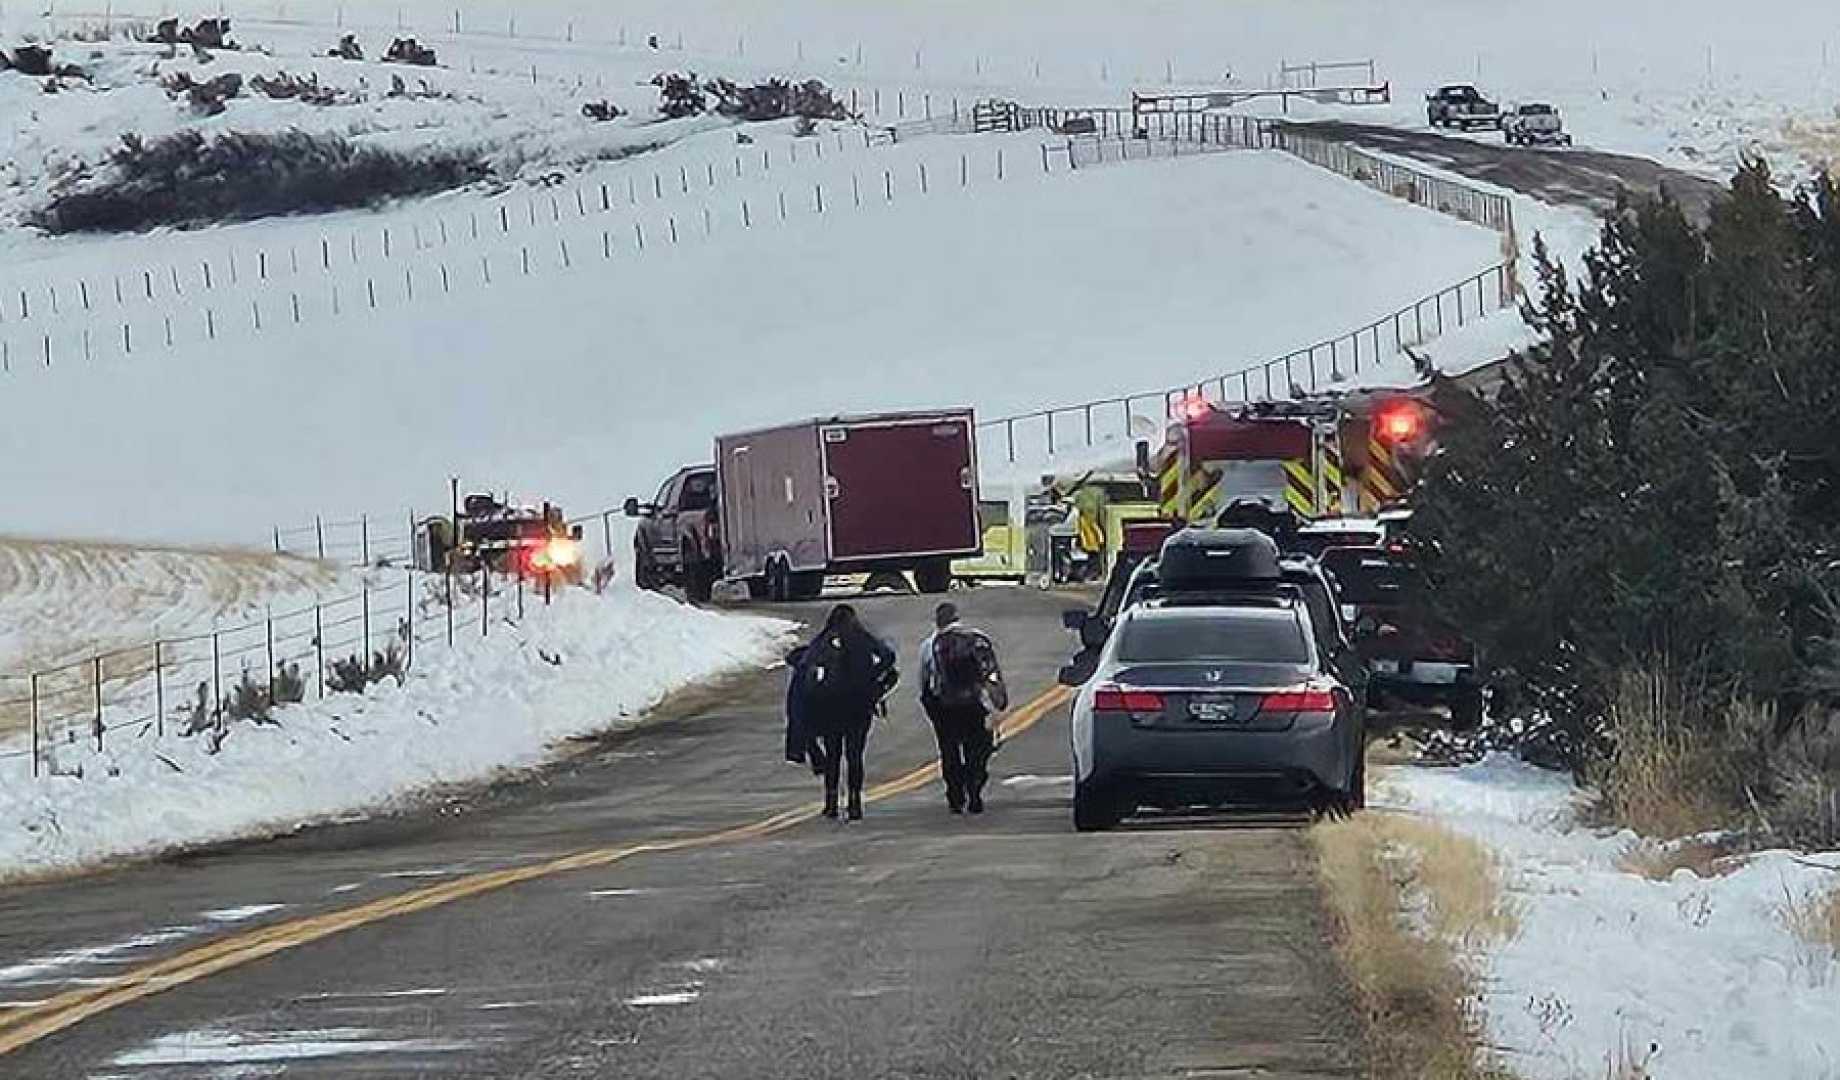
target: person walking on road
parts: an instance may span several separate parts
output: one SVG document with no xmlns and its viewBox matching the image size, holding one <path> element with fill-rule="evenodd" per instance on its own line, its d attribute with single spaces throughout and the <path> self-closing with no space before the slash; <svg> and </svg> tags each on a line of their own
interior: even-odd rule
<svg viewBox="0 0 1840 1080">
<path fill-rule="evenodd" d="M 933 726 L 940 753 L 947 803 L 951 812 L 981 813 L 984 808 L 982 793 L 994 744 L 988 721 L 991 709 L 1002 711 L 1008 707 L 1008 694 L 991 640 L 985 633 L 962 625 L 955 604 L 942 602 L 935 611 L 936 630 L 922 642 L 920 660 L 921 704 Z"/>
<path fill-rule="evenodd" d="M 869 631 L 848 604 L 833 608 L 822 631 L 807 646 L 795 669 L 792 697 L 809 738 L 819 744 L 821 760 L 813 764 L 821 768 L 825 786 L 824 817 L 838 818 L 840 774 L 847 768 L 847 817 L 859 821 L 863 815 L 864 752 L 873 715 L 898 679 L 894 650 Z"/>
</svg>

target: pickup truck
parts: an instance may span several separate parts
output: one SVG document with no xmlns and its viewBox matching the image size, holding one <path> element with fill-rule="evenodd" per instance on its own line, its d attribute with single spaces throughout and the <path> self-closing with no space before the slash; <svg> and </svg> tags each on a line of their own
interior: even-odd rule
<svg viewBox="0 0 1840 1080">
<path fill-rule="evenodd" d="M 1498 127 L 1502 121 L 1498 105 L 1484 97 L 1473 85 L 1454 84 L 1442 87 L 1427 97 L 1427 116 L 1431 126 L 1459 127 L 1466 130 L 1475 127 Z"/>
<path fill-rule="evenodd" d="M 1527 103 L 1516 106 L 1503 116 L 1501 125 L 1507 142 L 1514 145 L 1550 145 L 1571 146 L 1571 137 L 1564 129 L 1562 118 L 1557 109 L 1550 104 L 1540 103 Z"/>
<path fill-rule="evenodd" d="M 693 602 L 706 602 L 712 594 L 714 584 L 722 575 L 722 546 L 717 511 L 717 478 L 714 466 L 702 465 L 682 468 L 665 480 L 651 504 L 629 497 L 624 508 L 626 516 L 638 519 L 634 542 L 634 581 L 641 590 L 656 590 L 668 585 L 679 585 Z"/>
<path fill-rule="evenodd" d="M 1343 547 L 1324 550 L 1320 562 L 1333 579 L 1346 619 L 1354 623 L 1357 648 L 1369 671 L 1368 696 L 1370 708 L 1386 708 L 1397 701 L 1411 707 L 1443 706 L 1449 711 L 1451 728 L 1460 732 L 1474 731 L 1482 721 L 1485 701 L 1476 646 L 1457 629 L 1443 622 L 1430 610 L 1419 569 L 1405 555 L 1388 547 Z"/>
</svg>

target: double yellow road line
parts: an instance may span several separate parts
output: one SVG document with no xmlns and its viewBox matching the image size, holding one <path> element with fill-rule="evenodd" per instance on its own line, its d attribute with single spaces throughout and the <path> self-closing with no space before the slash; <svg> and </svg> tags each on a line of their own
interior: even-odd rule
<svg viewBox="0 0 1840 1080">
<path fill-rule="evenodd" d="M 471 875 L 350 907 L 232 934 L 165 959 L 126 971 L 107 985 L 70 990 L 38 1004 L 0 1014 L 0 1055 L 5 1055 L 114 1008 L 359 927 L 437 907 L 537 879 L 610 865 L 637 855 L 671 852 L 763 838 L 792 828 L 819 816 L 821 805 L 813 801 L 759 820 L 711 833 L 588 849 L 541 863 Z M 999 739 L 1011 738 L 1029 729 L 1073 695 L 1064 687 L 1054 687 L 1008 714 L 998 726 Z M 936 761 L 869 788 L 865 801 L 878 802 L 925 787 L 940 776 Z"/>
</svg>

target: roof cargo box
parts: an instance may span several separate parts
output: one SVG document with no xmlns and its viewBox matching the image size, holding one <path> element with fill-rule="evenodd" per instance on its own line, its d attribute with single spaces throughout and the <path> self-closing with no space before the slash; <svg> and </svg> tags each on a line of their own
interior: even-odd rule
<svg viewBox="0 0 1840 1080">
<path fill-rule="evenodd" d="M 1163 591 L 1229 587 L 1249 581 L 1272 582 L 1282 578 L 1277 545 L 1268 535 L 1251 529 L 1205 529 L 1189 528 L 1174 534 L 1163 545 L 1157 568 L 1159 584 Z"/>
</svg>

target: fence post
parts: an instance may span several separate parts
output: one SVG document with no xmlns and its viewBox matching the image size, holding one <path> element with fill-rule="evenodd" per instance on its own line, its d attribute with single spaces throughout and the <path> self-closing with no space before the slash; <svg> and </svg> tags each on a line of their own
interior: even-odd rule
<svg viewBox="0 0 1840 1080">
<path fill-rule="evenodd" d="M 413 567 L 405 568 L 405 617 L 407 630 L 405 648 L 405 669 L 412 668 L 414 660 L 415 636 L 414 574 Z"/>
<path fill-rule="evenodd" d="M 525 604 L 524 600 L 525 588 L 524 573 L 516 573 L 517 585 L 516 591 L 517 603 L 517 620 L 521 623 L 525 617 Z"/>
<path fill-rule="evenodd" d="M 102 664 L 101 655 L 92 658 L 92 671 L 94 698 L 93 731 L 97 752 L 103 749 L 104 730 L 102 708 Z"/>
<path fill-rule="evenodd" d="M 613 557 L 613 552 L 611 536 L 611 511 L 603 511 L 601 515 L 603 527 L 605 557 L 610 561 Z"/>
<path fill-rule="evenodd" d="M 482 562 L 481 567 L 481 590 L 482 612 L 481 620 L 482 638 L 489 635 L 489 607 L 490 589 L 489 566 Z"/>
<path fill-rule="evenodd" d="M 325 558 L 325 544 L 323 524 L 322 518 L 316 514 L 315 521 L 316 537 L 318 558 L 323 561 Z"/>
<path fill-rule="evenodd" d="M 322 606 L 317 600 L 314 606 L 314 643 L 316 655 L 316 675 L 318 686 L 318 696 L 322 701 L 325 696 L 325 675 Z"/>
<path fill-rule="evenodd" d="M 39 674 L 33 671 L 30 676 L 30 709 L 32 764 L 32 776 L 36 779 L 40 774 L 41 757 L 40 708 L 38 690 Z"/>
<path fill-rule="evenodd" d="M 214 714 L 218 724 L 222 721 L 221 667 L 220 632 L 214 628 L 211 637 L 212 646 L 213 690 Z"/>
<path fill-rule="evenodd" d="M 155 725 L 156 739 L 164 737 L 164 699 L 162 663 L 163 642 L 157 638 L 153 644 L 156 706 Z"/>
<path fill-rule="evenodd" d="M 367 514 L 361 514 L 360 522 L 361 536 L 361 557 L 362 563 L 366 568 L 371 564 Z"/>
<path fill-rule="evenodd" d="M 368 580 L 361 584 L 361 622 L 363 637 L 362 657 L 367 665 L 371 654 L 370 606 L 368 599 Z"/>
</svg>

